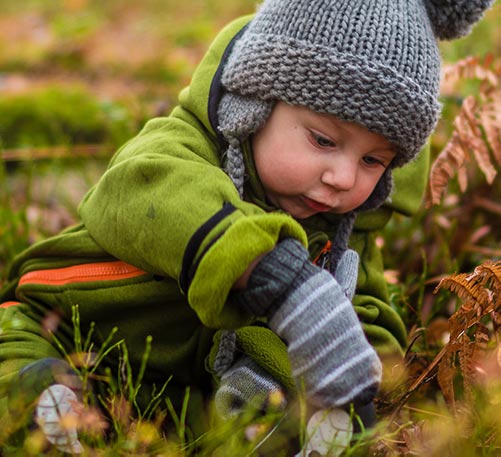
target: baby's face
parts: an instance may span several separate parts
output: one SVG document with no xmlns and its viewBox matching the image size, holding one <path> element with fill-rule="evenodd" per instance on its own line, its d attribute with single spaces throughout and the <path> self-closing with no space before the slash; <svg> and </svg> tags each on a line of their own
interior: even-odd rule
<svg viewBox="0 0 501 457">
<path fill-rule="evenodd" d="M 328 212 L 343 214 L 358 207 L 369 197 L 381 176 L 395 155 L 391 145 L 383 136 L 369 131 L 360 125 L 342 121 L 334 116 L 315 112 L 307 108 L 292 106 L 279 101 L 274 108 L 270 117 L 263 127 L 252 136 L 252 146 L 256 169 L 270 203 L 299 219 L 307 218 L 317 213 Z"/>
</svg>

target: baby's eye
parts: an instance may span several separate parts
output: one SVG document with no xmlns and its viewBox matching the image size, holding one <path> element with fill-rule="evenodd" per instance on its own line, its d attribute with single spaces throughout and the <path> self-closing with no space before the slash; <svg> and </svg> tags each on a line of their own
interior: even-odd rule
<svg viewBox="0 0 501 457">
<path fill-rule="evenodd" d="M 326 137 L 317 133 L 313 132 L 312 135 L 316 144 L 321 147 L 323 148 L 330 147 L 334 147 L 335 143 L 333 141 Z"/>
<path fill-rule="evenodd" d="M 371 166 L 375 166 L 378 165 L 384 167 L 382 168 L 386 168 L 386 164 L 383 161 L 371 156 L 365 156 L 363 159 L 366 164 Z"/>
</svg>

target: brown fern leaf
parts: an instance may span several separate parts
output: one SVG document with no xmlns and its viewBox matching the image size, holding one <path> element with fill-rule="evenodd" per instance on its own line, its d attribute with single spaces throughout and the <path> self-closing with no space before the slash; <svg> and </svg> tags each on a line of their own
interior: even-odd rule
<svg viewBox="0 0 501 457">
<path fill-rule="evenodd" d="M 449 141 L 432 165 L 430 176 L 430 204 L 438 204 L 451 178 L 457 173 L 461 175 L 460 184 L 461 191 L 465 193 L 467 186 L 465 164 L 473 153 L 479 167 L 484 174 L 488 183 L 492 184 L 497 174 L 497 170 L 491 158 L 490 150 L 492 150 L 497 163 L 501 166 L 501 124 L 499 120 L 501 116 L 498 112 L 501 105 L 501 91 L 497 91 L 488 98 L 489 102 L 481 104 L 472 96 L 468 96 L 463 103 L 460 112 L 454 121 L 454 131 Z"/>
<path fill-rule="evenodd" d="M 482 127 L 487 128 L 479 122 L 479 113 L 486 109 L 484 104 L 480 105 L 473 96 L 468 96 L 464 101 L 462 107 L 462 112 L 456 119 L 454 124 L 464 148 L 467 148 L 469 152 L 475 156 L 478 165 L 485 176 L 488 184 L 492 184 L 497 174 L 496 168 L 491 160 L 488 144 L 484 139 L 482 133 Z M 491 122 L 489 126 L 489 134 L 495 137 L 501 133 L 498 125 L 495 125 Z M 491 119 L 487 116 L 485 116 L 487 121 Z M 499 163 L 501 166 L 501 159 Z"/>
<path fill-rule="evenodd" d="M 498 331 L 501 326 L 501 319 L 498 315 L 497 310 L 501 305 L 496 299 L 498 288 L 501 284 L 500 278 L 501 272 L 501 261 L 488 261 L 478 266 L 473 273 L 462 273 L 443 278 L 435 289 L 435 293 L 440 289 L 444 288 L 456 293 L 461 298 L 465 300 L 460 307 L 448 320 L 449 340 L 436 357 L 412 385 L 400 403 L 400 407 L 436 368 L 437 370 L 437 381 L 448 405 L 455 411 L 456 397 L 455 387 L 457 379 L 462 383 L 466 397 L 472 399 L 479 375 L 482 371 L 482 363 L 488 351 L 489 344 L 493 338 L 498 342 Z M 489 315 L 493 325 L 491 330 L 481 321 Z M 461 377 L 458 376 L 461 371 Z"/>
<path fill-rule="evenodd" d="M 487 95 L 485 101 L 480 108 L 477 114 L 478 116 L 478 124 L 483 128 L 487 142 L 491 149 L 496 162 L 501 166 L 501 90 L 498 88 Z"/>
<path fill-rule="evenodd" d="M 492 64 L 492 59 L 487 59 L 482 63 L 476 58 L 467 58 L 448 68 L 445 72 L 445 80 L 457 80 L 474 78 L 483 81 L 478 96 L 469 96 L 465 99 L 458 115 L 454 121 L 454 130 L 449 141 L 446 145 L 433 164 L 430 173 L 429 196 L 427 200 L 427 207 L 439 204 L 450 179 L 457 173 L 461 191 L 465 192 L 467 188 L 467 177 L 465 164 L 473 154 L 480 169 L 484 174 L 488 183 L 492 184 L 497 174 L 496 164 L 501 167 L 501 124 L 500 120 L 501 92 L 499 83 L 501 76 L 501 69 L 497 67 L 495 71 L 491 71 L 488 67 Z"/>
<path fill-rule="evenodd" d="M 497 87 L 499 83 L 496 73 L 489 69 L 493 60 L 493 55 L 487 55 L 482 63 L 478 57 L 469 56 L 453 64 L 444 66 L 442 85 L 442 92 L 449 92 L 448 88 L 460 81 L 466 79 L 477 79 L 483 82 L 490 87 Z"/>
<path fill-rule="evenodd" d="M 474 273 L 478 279 L 484 286 L 490 282 L 492 283 L 490 287 L 494 292 L 499 293 L 501 290 L 501 260 L 499 261 L 488 261 L 476 267 Z"/>
<path fill-rule="evenodd" d="M 459 134 L 455 130 L 449 141 L 443 150 L 437 157 L 432 166 L 430 173 L 430 194 L 428 206 L 439 204 L 442 196 L 446 189 L 451 178 L 460 170 L 465 170 L 465 163 L 468 158 L 468 152 L 463 146 Z M 461 188 L 463 193 L 466 189 L 466 183 L 463 178 Z M 466 176 L 463 172 L 462 177 Z"/>
<path fill-rule="evenodd" d="M 446 289 L 456 294 L 460 298 L 468 302 L 478 303 L 486 307 L 489 302 L 490 304 L 489 295 L 481 283 L 477 282 L 476 277 L 469 273 L 461 273 L 457 274 L 454 274 L 441 279 L 441 280 L 435 289 L 435 293 L 440 289 Z"/>
</svg>

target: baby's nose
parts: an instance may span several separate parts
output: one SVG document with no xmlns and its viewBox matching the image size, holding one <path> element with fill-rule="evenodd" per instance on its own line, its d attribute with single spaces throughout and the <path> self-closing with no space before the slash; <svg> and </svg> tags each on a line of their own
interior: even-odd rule
<svg viewBox="0 0 501 457">
<path fill-rule="evenodd" d="M 322 182 L 340 191 L 346 191 L 350 190 L 354 187 L 356 179 L 356 167 L 350 164 L 346 164 L 345 166 L 330 167 L 323 172 L 322 178 Z"/>
</svg>

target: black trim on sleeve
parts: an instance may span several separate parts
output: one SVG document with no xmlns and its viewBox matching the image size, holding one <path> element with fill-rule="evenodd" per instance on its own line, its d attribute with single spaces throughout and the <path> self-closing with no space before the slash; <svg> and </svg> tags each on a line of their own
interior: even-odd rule
<svg viewBox="0 0 501 457">
<path fill-rule="evenodd" d="M 182 268 L 180 276 L 180 284 L 182 291 L 186 294 L 197 269 L 199 263 L 203 256 L 204 255 L 200 255 L 198 261 L 194 264 L 194 259 L 200 246 L 207 235 L 217 224 L 236 210 L 236 209 L 231 203 L 225 203 L 222 209 L 205 222 L 194 234 L 189 241 L 183 257 Z M 211 242 L 205 251 L 213 244 Z"/>
</svg>

